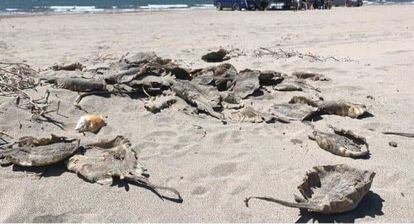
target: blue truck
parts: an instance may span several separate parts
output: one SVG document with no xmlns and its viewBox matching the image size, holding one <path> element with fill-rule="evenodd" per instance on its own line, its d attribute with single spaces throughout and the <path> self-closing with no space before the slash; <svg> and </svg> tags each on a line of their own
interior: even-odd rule
<svg viewBox="0 0 414 224">
<path fill-rule="evenodd" d="M 214 5 L 217 9 L 218 10 L 222 10 L 225 8 L 227 8 L 233 10 L 243 10 L 241 9 L 249 10 L 253 10 L 260 9 L 260 7 L 257 3 L 257 0 L 214 0 Z"/>
</svg>

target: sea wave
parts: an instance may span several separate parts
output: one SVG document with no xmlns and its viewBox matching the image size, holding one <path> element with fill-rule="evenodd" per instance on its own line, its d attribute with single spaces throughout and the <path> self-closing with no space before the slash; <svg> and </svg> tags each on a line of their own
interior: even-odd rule
<svg viewBox="0 0 414 224">
<path fill-rule="evenodd" d="M 106 9 L 97 8 L 94 6 L 51 6 L 48 8 L 52 11 L 57 12 L 102 12 Z"/>
<path fill-rule="evenodd" d="M 149 4 L 146 6 L 141 6 L 138 8 L 145 9 L 155 10 L 172 9 L 188 8 L 190 7 L 186 4 Z"/>
<path fill-rule="evenodd" d="M 192 9 L 211 9 L 216 7 L 212 4 L 196 4 L 190 7 Z"/>
<path fill-rule="evenodd" d="M 150 11 L 173 10 L 181 10 L 204 9 L 210 9 L 215 7 L 211 4 L 195 4 L 191 5 L 185 4 L 149 4 L 142 6 L 131 5 L 125 6 L 96 6 L 79 6 L 73 5 L 67 6 L 63 5 L 59 6 L 59 5 L 39 7 L 35 7 L 28 10 L 24 10 L 16 8 L 12 8 L 0 9 L 0 13 L 12 14 L 33 13 L 43 13 L 41 12 L 50 13 L 89 13 L 112 12 L 123 12 L 146 11 Z"/>
<path fill-rule="evenodd" d="M 213 4 L 159 4 L 135 5 L 105 5 L 100 5 L 81 6 L 73 5 L 65 5 L 43 6 L 32 6 L 31 8 L 25 9 L 20 8 L 16 7 L 0 8 L 0 15 L 26 14 L 39 13 L 57 13 L 55 14 L 64 13 L 99 13 L 126 12 L 151 11 L 178 10 L 190 10 L 211 9 L 215 8 Z M 408 1 L 404 0 L 402 1 L 394 0 L 390 1 L 384 0 L 363 0 L 364 5 L 393 4 L 414 4 L 414 1 Z"/>
</svg>

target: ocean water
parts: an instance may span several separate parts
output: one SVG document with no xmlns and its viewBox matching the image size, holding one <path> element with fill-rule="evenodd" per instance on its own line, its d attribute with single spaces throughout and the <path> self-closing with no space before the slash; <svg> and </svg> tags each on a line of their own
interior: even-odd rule
<svg viewBox="0 0 414 224">
<path fill-rule="evenodd" d="M 25 13 L 47 12 L 62 13 L 90 12 L 91 13 L 95 12 L 128 11 L 166 10 L 177 10 L 200 9 L 206 9 L 213 8 L 213 0 L 0 0 L 0 14 Z M 403 2 L 414 4 L 413 0 L 368 0 L 370 1 L 363 1 L 368 4 L 391 4 Z"/>
<path fill-rule="evenodd" d="M 125 11 L 148 10 L 178 9 L 208 8 L 213 8 L 213 0 L 0 0 L 0 12 L 7 12 L 11 13 L 16 12 L 49 12 L 47 11 L 56 12 L 93 12 L 116 11 Z"/>
</svg>

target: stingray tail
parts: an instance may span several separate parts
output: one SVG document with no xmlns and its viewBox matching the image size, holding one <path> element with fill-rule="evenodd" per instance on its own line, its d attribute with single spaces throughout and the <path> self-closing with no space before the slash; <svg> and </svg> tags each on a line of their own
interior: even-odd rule
<svg viewBox="0 0 414 224">
<path fill-rule="evenodd" d="M 133 176 L 131 177 L 125 177 L 128 179 L 149 188 L 162 199 L 167 199 L 178 202 L 182 202 L 183 200 L 180 194 L 175 188 L 162 186 L 151 183 L 148 179 L 144 177 Z M 172 198 L 165 196 L 158 191 L 158 190 L 162 190 L 170 192 L 177 196 L 176 198 Z"/>
<path fill-rule="evenodd" d="M 296 208 L 303 209 L 316 210 L 314 209 L 318 209 L 313 206 L 307 203 L 297 203 L 289 202 L 277 199 L 270 197 L 249 197 L 244 200 L 246 207 L 249 207 L 249 204 L 248 204 L 251 199 L 256 199 L 263 200 L 276 203 L 284 206 Z"/>
</svg>

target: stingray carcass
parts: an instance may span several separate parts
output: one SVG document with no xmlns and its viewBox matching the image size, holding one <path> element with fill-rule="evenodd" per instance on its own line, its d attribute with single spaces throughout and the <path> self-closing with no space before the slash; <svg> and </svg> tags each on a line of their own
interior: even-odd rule
<svg viewBox="0 0 414 224">
<path fill-rule="evenodd" d="M 222 103 L 223 108 L 228 109 L 239 109 L 244 107 L 244 104 L 241 98 L 231 92 L 223 92 L 225 93 L 221 95 L 222 100 L 221 105 Z"/>
<path fill-rule="evenodd" d="M 312 90 L 318 92 L 320 92 L 320 90 L 308 84 L 303 80 L 298 79 L 294 78 L 285 78 L 281 83 L 274 86 L 273 89 L 277 91 L 303 91 Z"/>
<path fill-rule="evenodd" d="M 344 164 L 337 165 L 317 166 L 307 172 L 302 184 L 297 187 L 304 198 L 295 195 L 295 202 L 289 202 L 269 197 L 250 197 L 245 199 L 246 207 L 251 199 L 258 199 L 272 202 L 280 204 L 284 206 L 302 209 L 306 209 L 313 212 L 317 212 L 325 214 L 332 214 L 350 211 L 356 208 L 365 195 L 369 192 L 375 173 L 371 171 L 357 169 Z"/>
<path fill-rule="evenodd" d="M 226 57 L 228 53 L 228 51 L 222 48 L 217 51 L 213 51 L 208 53 L 204 55 L 203 55 L 201 59 L 207 62 L 221 62 L 230 58 L 228 57 Z"/>
<path fill-rule="evenodd" d="M 256 70 L 244 69 L 246 70 L 240 71 L 240 72 L 237 77 L 236 82 L 233 88 L 233 91 L 235 95 L 243 99 L 246 98 L 251 95 L 260 88 L 259 79 L 260 71 Z"/>
<path fill-rule="evenodd" d="M 80 63 L 78 62 L 74 62 L 76 63 L 58 65 L 57 64 L 52 66 L 52 70 L 58 71 L 61 70 L 70 71 L 81 70 L 86 67 L 84 66 Z"/>
<path fill-rule="evenodd" d="M 235 67 L 228 63 L 224 63 L 216 66 L 211 66 L 206 68 L 193 70 L 191 74 L 193 78 L 192 81 L 198 84 L 207 85 L 214 85 L 219 91 L 223 91 L 231 89 L 235 83 L 238 73 Z"/>
<path fill-rule="evenodd" d="M 181 197 L 178 191 L 172 188 L 159 186 L 150 183 L 146 174 L 145 169 L 139 162 L 135 151 L 133 151 L 129 140 L 121 136 L 118 136 L 111 141 L 103 141 L 91 144 L 85 146 L 86 149 L 83 155 L 79 154 L 73 156 L 68 160 L 66 165 L 69 170 L 76 173 L 91 182 L 102 184 L 108 184 L 112 183 L 114 177 L 116 177 L 140 184 L 150 188 L 159 194 L 157 190 L 167 190 L 177 195 L 179 200 Z"/>
<path fill-rule="evenodd" d="M 0 153 L 1 162 L 3 165 L 8 164 L 16 164 L 16 165 L 29 167 L 30 166 L 44 166 L 60 162 L 68 158 L 74 154 L 79 147 L 79 140 L 74 139 L 70 139 L 70 140 L 65 137 L 60 137 L 55 135 L 51 135 L 51 138 L 44 138 L 24 137 L 14 144 L 11 145 Z"/>
<path fill-rule="evenodd" d="M 289 102 L 291 104 L 306 104 L 313 107 L 317 107 L 319 104 L 319 102 L 303 96 L 293 96 Z"/>
<path fill-rule="evenodd" d="M 295 121 L 293 120 L 301 121 L 309 119 L 314 115 L 317 110 L 317 109 L 313 107 L 306 104 L 293 104 L 287 103 L 289 104 L 276 104 L 274 105 L 268 110 L 269 114 L 277 115 L 279 117 L 284 118 L 287 120 Z"/>
<path fill-rule="evenodd" d="M 264 119 L 259 111 L 256 111 L 256 110 L 249 106 L 247 106 L 237 111 L 232 113 L 231 115 L 227 116 L 227 119 L 231 121 L 239 122 L 243 122 L 260 123 L 264 121 Z"/>
<path fill-rule="evenodd" d="M 353 118 L 359 118 L 365 114 L 366 112 L 367 114 L 367 109 L 365 105 L 351 103 L 341 100 L 337 100 L 339 101 L 331 101 L 325 102 L 319 105 L 318 107 L 318 111 L 323 114 L 330 114 L 342 116 L 347 116 Z"/>
<path fill-rule="evenodd" d="M 313 131 L 312 135 L 309 136 L 309 138 L 317 142 L 318 145 L 323 149 L 337 155 L 345 157 L 358 158 L 366 156 L 369 154 L 369 147 L 366 141 L 365 137 L 357 135 L 351 131 L 342 129 L 338 129 L 333 127 L 331 127 L 335 133 L 328 133 L 317 131 Z"/>
<path fill-rule="evenodd" d="M 160 96 L 158 97 L 149 99 L 149 100 L 145 102 L 144 107 L 149 111 L 153 113 L 157 113 L 164 109 L 165 109 L 176 103 L 177 100 L 175 96 Z"/>
<path fill-rule="evenodd" d="M 221 108 L 220 101 L 221 97 L 217 90 L 216 90 L 211 87 L 203 86 L 186 80 L 180 81 L 173 81 L 172 88 L 173 92 L 179 97 L 186 101 L 189 104 L 195 107 L 200 111 L 204 112 L 207 114 L 220 120 L 224 119 L 223 115 L 219 112 L 215 111 L 214 108 Z"/>
<path fill-rule="evenodd" d="M 315 81 L 329 81 L 330 79 L 321 74 L 315 72 L 307 71 L 296 71 L 291 74 L 299 79 L 309 79 Z"/>
<path fill-rule="evenodd" d="M 59 88 L 67 89 L 73 91 L 83 92 L 98 91 L 106 91 L 106 84 L 101 80 L 97 80 L 81 78 L 65 78 L 54 77 L 50 78 L 46 78 L 46 82 L 49 83 L 54 84 Z"/>
<path fill-rule="evenodd" d="M 264 70 L 266 71 L 261 71 L 259 77 L 259 81 L 261 86 L 272 86 L 277 84 L 283 81 L 286 74 L 282 74 L 284 73 L 268 70 Z"/>
</svg>

